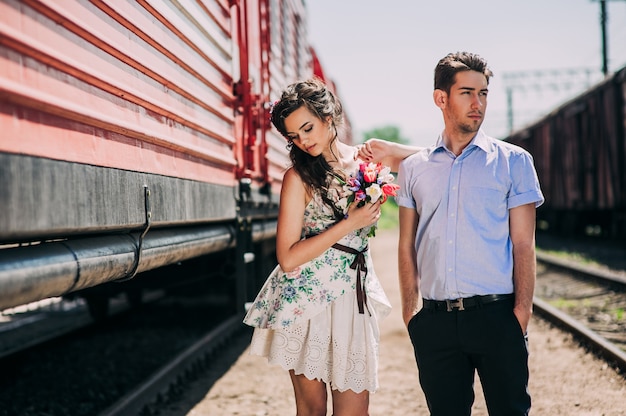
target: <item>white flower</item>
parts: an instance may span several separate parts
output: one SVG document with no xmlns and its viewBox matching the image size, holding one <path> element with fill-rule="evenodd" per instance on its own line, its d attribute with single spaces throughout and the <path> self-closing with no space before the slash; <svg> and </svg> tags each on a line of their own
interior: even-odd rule
<svg viewBox="0 0 626 416">
<path fill-rule="evenodd" d="M 378 175 L 380 177 L 385 177 L 391 173 L 391 168 L 388 166 L 384 166 L 380 171 Z"/>
<path fill-rule="evenodd" d="M 387 166 L 386 166 L 381 169 L 381 170 L 378 175 L 377 183 L 381 185 L 387 183 L 392 183 L 395 179 L 393 175 L 392 173 L 391 175 L 391 168 Z"/>
<path fill-rule="evenodd" d="M 378 183 L 381 184 L 390 183 L 394 182 L 395 179 L 393 175 L 392 174 L 388 174 L 384 176 L 379 176 L 379 180 Z"/>
<path fill-rule="evenodd" d="M 366 190 L 366 194 L 370 197 L 370 202 L 373 203 L 377 202 L 377 201 L 382 195 L 382 191 L 381 187 L 377 184 L 376 183 L 372 183 Z"/>
</svg>

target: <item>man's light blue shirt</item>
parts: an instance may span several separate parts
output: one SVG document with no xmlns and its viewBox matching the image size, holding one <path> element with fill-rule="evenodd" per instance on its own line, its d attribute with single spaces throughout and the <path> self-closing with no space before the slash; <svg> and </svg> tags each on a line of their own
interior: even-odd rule
<svg viewBox="0 0 626 416">
<path fill-rule="evenodd" d="M 513 259 L 509 228 L 509 209 L 533 202 L 537 208 L 544 201 L 531 155 L 521 147 L 489 137 L 480 130 L 458 157 L 445 147 L 441 135 L 435 145 L 408 157 L 401 163 L 398 174 L 399 191 L 396 200 L 400 206 L 416 209 L 419 217 L 415 242 L 421 294 L 425 299 L 444 300 L 477 295 L 513 293 Z"/>
</svg>

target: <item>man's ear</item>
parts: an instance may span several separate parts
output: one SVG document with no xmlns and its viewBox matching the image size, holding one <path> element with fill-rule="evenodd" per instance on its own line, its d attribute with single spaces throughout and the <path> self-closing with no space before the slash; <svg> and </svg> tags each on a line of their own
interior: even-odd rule
<svg viewBox="0 0 626 416">
<path fill-rule="evenodd" d="M 439 89 L 435 89 L 433 93 L 433 99 L 435 103 L 435 105 L 442 109 L 444 108 L 447 101 L 447 95 L 444 90 Z"/>
</svg>

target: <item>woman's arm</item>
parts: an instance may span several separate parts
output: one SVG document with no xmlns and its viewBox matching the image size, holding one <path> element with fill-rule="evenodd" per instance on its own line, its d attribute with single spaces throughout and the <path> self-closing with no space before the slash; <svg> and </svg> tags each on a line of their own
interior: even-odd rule
<svg viewBox="0 0 626 416">
<path fill-rule="evenodd" d="M 304 184 L 299 176 L 293 169 L 289 169 L 284 177 L 281 191 L 276 244 L 278 262 L 283 270 L 287 272 L 317 257 L 350 232 L 374 224 L 380 216 L 380 203 L 366 204 L 361 208 L 357 208 L 355 203 L 349 207 L 347 218 L 340 221 L 319 235 L 301 241 L 301 234 L 305 209 L 310 197 Z"/>
<path fill-rule="evenodd" d="M 397 172 L 401 161 L 410 155 L 422 149 L 421 147 L 401 144 L 394 142 L 373 138 L 366 141 L 363 145 L 359 146 L 358 157 L 362 160 L 368 162 L 379 162 L 390 167 L 393 172 Z"/>
</svg>

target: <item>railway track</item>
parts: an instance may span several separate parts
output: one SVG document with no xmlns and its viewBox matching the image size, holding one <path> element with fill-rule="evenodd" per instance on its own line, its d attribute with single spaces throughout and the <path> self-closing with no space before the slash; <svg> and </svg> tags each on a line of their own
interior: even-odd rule
<svg viewBox="0 0 626 416">
<path fill-rule="evenodd" d="M 578 264 L 550 254 L 538 252 L 537 282 L 534 303 L 536 312 L 545 319 L 571 333 L 586 347 L 622 371 L 626 373 L 626 276 L 616 272 Z"/>
<path fill-rule="evenodd" d="M 232 348 L 237 341 L 235 337 L 243 331 L 242 316 L 234 315 L 226 320 L 157 371 L 133 390 L 98 415 L 101 416 L 136 415 L 146 416 L 159 413 L 159 407 L 166 403 L 174 401 L 182 394 L 186 387 L 187 383 L 192 382 L 196 379 L 211 366 L 213 360 L 221 361 L 219 354 L 227 347 Z"/>
</svg>

